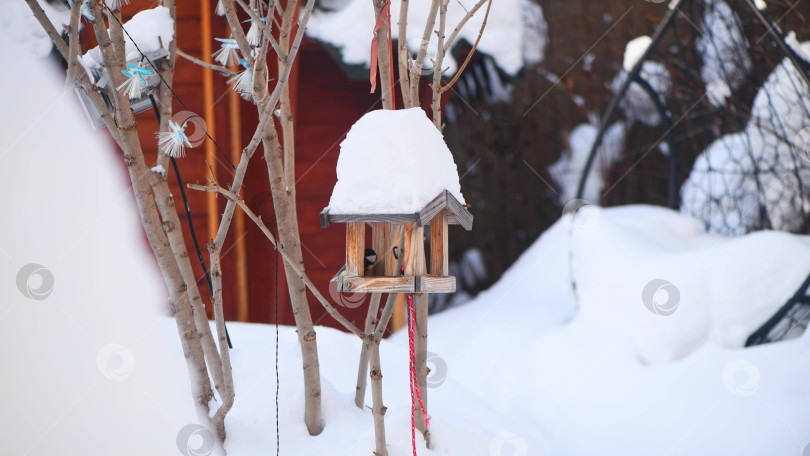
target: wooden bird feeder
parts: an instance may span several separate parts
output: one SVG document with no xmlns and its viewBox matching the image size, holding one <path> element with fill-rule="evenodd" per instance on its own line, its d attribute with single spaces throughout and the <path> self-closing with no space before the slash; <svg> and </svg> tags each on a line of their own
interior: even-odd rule
<svg viewBox="0 0 810 456">
<path fill-rule="evenodd" d="M 337 290 L 343 293 L 451 293 L 456 290 L 455 277 L 448 275 L 448 224 L 459 224 L 467 230 L 472 229 L 473 215 L 449 192 L 445 190 L 418 212 L 407 214 L 343 214 L 331 213 L 327 207 L 320 214 L 321 227 L 325 228 L 334 223 L 346 223 L 346 274 L 336 276 Z M 365 274 L 364 260 L 366 223 L 372 227 L 372 247 L 377 255 L 377 262 L 370 274 Z M 404 249 L 397 255 L 403 255 L 403 272 L 394 271 L 396 262 L 394 249 L 397 244 L 404 229 Z M 427 268 L 424 241 L 424 226 L 430 226 L 430 264 Z"/>
</svg>

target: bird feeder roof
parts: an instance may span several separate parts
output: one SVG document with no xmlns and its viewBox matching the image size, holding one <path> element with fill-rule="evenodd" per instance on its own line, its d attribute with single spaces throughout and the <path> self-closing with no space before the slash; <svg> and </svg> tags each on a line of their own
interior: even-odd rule
<svg viewBox="0 0 810 456">
<path fill-rule="evenodd" d="M 433 218 L 444 211 L 450 224 L 459 224 L 467 230 L 472 230 L 473 216 L 462 203 L 460 203 L 449 191 L 443 191 L 419 211 L 411 213 L 391 214 L 341 214 L 331 213 L 327 206 L 320 214 L 321 225 L 324 229 L 333 223 L 365 222 L 369 223 L 378 222 L 401 223 L 412 222 L 420 226 L 428 225 Z"/>
<path fill-rule="evenodd" d="M 470 229 L 472 217 L 466 209 L 464 198 L 460 190 L 458 171 L 451 153 L 439 131 L 419 107 L 401 110 L 378 110 L 367 113 L 354 124 L 341 144 L 337 167 L 337 180 L 328 205 L 322 213 L 322 225 L 338 222 L 361 221 L 414 222 L 423 225 L 444 209 L 450 213 L 451 223 L 459 223 Z"/>
</svg>

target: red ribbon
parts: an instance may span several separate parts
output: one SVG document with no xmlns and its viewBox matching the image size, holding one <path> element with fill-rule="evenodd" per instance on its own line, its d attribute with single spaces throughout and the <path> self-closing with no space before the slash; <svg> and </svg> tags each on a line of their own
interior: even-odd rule
<svg viewBox="0 0 810 456">
<path fill-rule="evenodd" d="M 417 408 L 417 401 L 423 417 L 426 429 L 430 426 L 430 417 L 425 409 L 418 385 L 415 352 L 415 311 L 412 296 L 409 292 L 407 296 L 408 302 L 408 328 L 409 340 L 410 362 L 410 386 L 412 398 L 412 440 L 413 456 L 417 456 L 416 450 L 415 427 L 415 419 Z"/>
</svg>

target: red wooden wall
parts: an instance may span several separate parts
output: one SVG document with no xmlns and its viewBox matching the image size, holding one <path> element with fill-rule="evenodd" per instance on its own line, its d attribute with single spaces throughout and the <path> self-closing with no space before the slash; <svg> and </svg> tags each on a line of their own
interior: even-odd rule
<svg viewBox="0 0 810 456">
<path fill-rule="evenodd" d="M 298 213 L 305 265 L 310 277 L 324 295 L 329 297 L 328 281 L 344 263 L 344 227 L 339 225 L 320 229 L 318 213 L 327 205 L 336 178 L 335 169 L 340 143 L 351 125 L 367 111 L 381 108 L 378 95 L 370 95 L 368 82 L 349 80 L 327 52 L 316 42 L 305 40 L 299 53 L 297 67 L 290 79 L 296 130 L 296 166 Z M 223 254 L 224 299 L 226 319 L 237 319 L 234 240 L 246 243 L 248 321 L 270 323 L 275 321 L 275 302 L 278 295 L 278 322 L 294 325 L 283 269 L 279 267 L 277 291 L 275 251 L 263 235 L 248 219 L 245 231 L 240 233 L 231 228 Z M 230 132 L 230 117 L 235 114 L 229 105 L 226 77 L 214 74 L 214 119 L 208 119 L 208 127 L 225 155 L 231 156 L 231 134 L 238 134 L 243 147 L 250 140 L 257 122 L 256 106 L 240 100 L 241 132 Z M 255 212 L 265 214 L 269 226 L 275 231 L 275 221 L 266 168 L 260 147 L 253 156 L 245 181 L 255 198 L 243 191 L 244 199 Z M 202 76 L 204 70 L 178 56 L 173 89 L 192 112 L 202 115 L 205 110 Z M 204 183 L 210 166 L 215 167 L 218 181 L 225 186 L 231 182 L 231 166 L 218 154 L 217 163 L 206 163 L 204 145 L 186 151 L 188 156 L 177 160 L 184 182 Z M 201 57 L 203 38 L 199 3 L 178 2 L 178 47 L 189 54 Z M 196 233 L 203 244 L 214 235 L 208 231 L 208 215 L 205 193 L 187 190 Z M 154 164 L 157 155 L 155 135 L 158 125 L 153 113 L 146 111 L 138 115 L 139 131 L 148 164 Z M 183 226 L 201 292 L 207 298 L 208 288 L 194 251 L 188 226 Z M 310 294 L 310 306 L 315 324 L 338 327 L 334 322 Z M 354 309 L 338 307 L 342 313 L 359 325 L 364 321 L 364 306 Z M 228 32 L 224 19 L 213 15 L 213 37 L 226 37 Z M 146 2 L 135 1 L 123 10 L 125 14 L 152 6 Z M 173 174 L 169 169 L 169 180 L 172 191 L 179 203 L 180 190 Z M 219 198 L 217 220 L 226 206 L 224 199 Z M 176 113 L 184 108 L 176 98 L 173 107 Z M 208 261 L 208 255 L 203 246 L 203 257 Z"/>
</svg>

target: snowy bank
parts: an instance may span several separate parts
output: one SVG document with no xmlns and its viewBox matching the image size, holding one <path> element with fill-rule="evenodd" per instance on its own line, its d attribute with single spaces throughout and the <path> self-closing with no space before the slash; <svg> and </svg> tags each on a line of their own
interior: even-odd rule
<svg viewBox="0 0 810 456">
<path fill-rule="evenodd" d="M 120 153 L 111 148 L 109 138 L 90 129 L 72 91 L 64 89 L 64 76 L 14 43 L 0 39 L 0 53 L 5 61 L 22 62 L 31 70 L 6 72 L 0 92 L 2 106 L 13 106 L 13 115 L 5 115 L 0 138 L 0 178 L 15 194 L 0 201 L 0 210 L 6 221 L 0 227 L 0 357 L 3 361 L 0 388 L 7 393 L 0 408 L 0 425 L 4 430 L 0 446 L 1 455 L 147 455 L 172 454 L 179 428 L 195 421 L 184 359 L 175 359 L 179 336 L 162 325 L 167 305 L 165 287 L 146 245 Z"/>
</svg>

